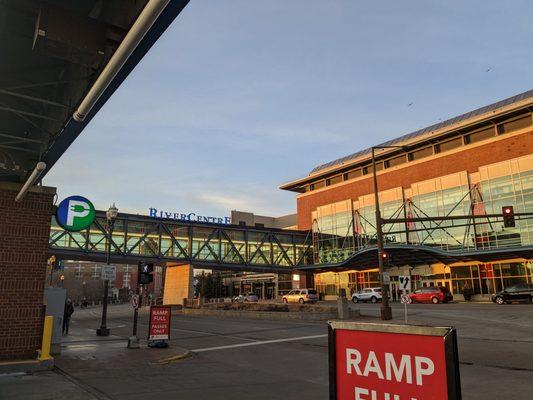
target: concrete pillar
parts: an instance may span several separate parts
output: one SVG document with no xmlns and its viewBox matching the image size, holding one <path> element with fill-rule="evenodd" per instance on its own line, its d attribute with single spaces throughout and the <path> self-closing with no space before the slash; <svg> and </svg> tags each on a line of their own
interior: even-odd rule
<svg viewBox="0 0 533 400">
<path fill-rule="evenodd" d="M 14 200 L 21 186 L 13 183 L 0 182 L 0 348 L 0 360 L 21 359 L 36 359 L 36 351 L 41 347 L 43 315 L 43 299 L 45 280 L 47 272 L 48 246 L 55 188 L 45 187 L 33 187 L 21 202 L 17 203 Z"/>
<path fill-rule="evenodd" d="M 193 267 L 188 264 L 184 264 L 180 265 L 168 263 L 166 267 L 166 272 L 164 281 L 163 304 L 166 305 L 182 305 L 185 298 L 192 299 L 194 295 L 193 274 Z"/>
</svg>

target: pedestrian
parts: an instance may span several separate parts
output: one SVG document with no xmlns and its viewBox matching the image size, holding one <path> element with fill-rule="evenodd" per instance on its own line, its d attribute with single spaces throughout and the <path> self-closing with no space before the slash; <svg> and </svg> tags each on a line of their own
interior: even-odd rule
<svg viewBox="0 0 533 400">
<path fill-rule="evenodd" d="M 70 298 L 68 298 L 65 303 L 64 313 L 63 320 L 63 325 L 62 329 L 64 335 L 68 335 L 70 319 L 74 311 L 74 308 L 72 302 Z"/>
</svg>

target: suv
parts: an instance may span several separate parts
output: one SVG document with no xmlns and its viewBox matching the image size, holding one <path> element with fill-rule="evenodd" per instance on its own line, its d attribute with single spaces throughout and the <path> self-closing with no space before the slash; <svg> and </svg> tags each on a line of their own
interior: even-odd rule
<svg viewBox="0 0 533 400">
<path fill-rule="evenodd" d="M 313 289 L 303 289 L 299 290 L 292 290 L 287 294 L 282 297 L 282 301 L 285 303 L 293 302 L 297 302 L 301 304 L 308 303 L 313 303 L 318 301 L 317 291 Z"/>
<path fill-rule="evenodd" d="M 453 301 L 453 297 L 450 291 L 446 287 L 438 286 L 431 286 L 417 289 L 411 294 L 409 296 L 411 302 L 417 302 L 421 303 L 426 302 L 430 302 L 436 304 L 441 302 L 445 303 Z"/>
<path fill-rule="evenodd" d="M 380 286 L 375 288 L 366 288 L 359 291 L 353 294 L 352 295 L 352 300 L 354 303 L 372 301 L 370 302 L 375 303 L 382 300 L 382 295 Z"/>
<path fill-rule="evenodd" d="M 491 299 L 497 304 L 501 305 L 506 303 L 510 303 L 514 301 L 532 301 L 533 297 L 533 284 L 522 283 L 515 285 L 505 288 L 505 289 L 494 294 Z"/>
</svg>

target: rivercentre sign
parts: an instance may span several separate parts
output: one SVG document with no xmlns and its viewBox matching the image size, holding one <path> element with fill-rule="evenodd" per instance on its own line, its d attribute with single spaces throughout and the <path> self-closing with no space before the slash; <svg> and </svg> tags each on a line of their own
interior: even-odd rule
<svg viewBox="0 0 533 400">
<path fill-rule="evenodd" d="M 458 361 L 456 332 L 454 328 L 417 326 L 339 321 L 331 321 L 329 327 L 330 400 L 461 400 L 460 380 Z"/>
<path fill-rule="evenodd" d="M 210 223 L 227 224 L 231 224 L 231 218 L 226 216 L 227 217 L 216 217 L 199 215 L 193 212 L 187 214 L 178 212 L 159 210 L 155 208 L 149 208 L 149 216 L 153 218 L 162 218 L 189 221 L 206 222 Z"/>
</svg>

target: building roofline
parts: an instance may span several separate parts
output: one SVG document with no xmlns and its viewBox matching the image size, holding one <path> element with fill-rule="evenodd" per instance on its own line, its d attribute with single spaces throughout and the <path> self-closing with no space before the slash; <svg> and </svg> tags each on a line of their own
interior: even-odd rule
<svg viewBox="0 0 533 400">
<path fill-rule="evenodd" d="M 533 89 L 525 92 L 497 102 L 460 115 L 447 120 L 399 137 L 380 144 L 378 145 L 414 146 L 418 144 L 456 130 L 485 121 L 500 115 L 512 112 L 533 104 Z M 290 190 L 298 192 L 302 192 L 302 190 L 298 190 L 298 186 L 309 181 L 336 171 L 347 168 L 371 159 L 371 147 L 355 153 L 315 167 L 307 176 L 289 181 L 278 187 L 283 190 Z M 377 151 L 377 155 L 382 156 L 398 150 L 396 149 L 385 149 Z"/>
</svg>

